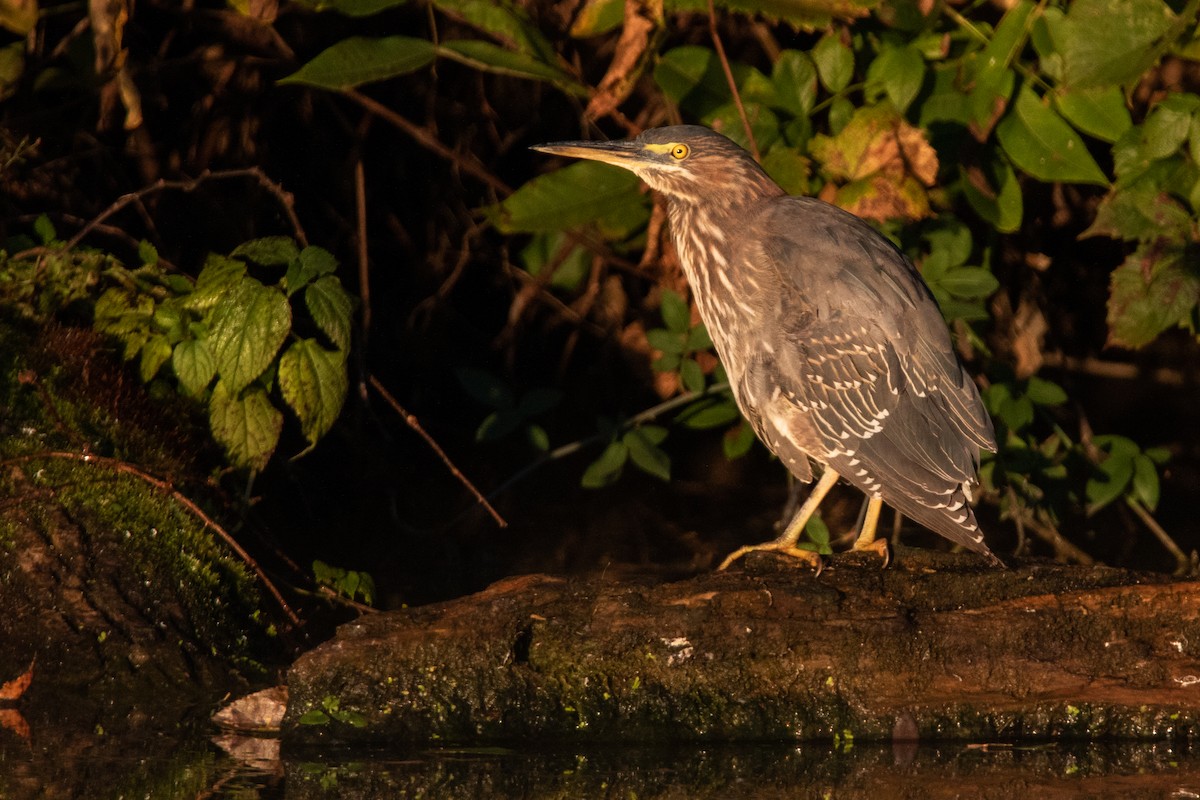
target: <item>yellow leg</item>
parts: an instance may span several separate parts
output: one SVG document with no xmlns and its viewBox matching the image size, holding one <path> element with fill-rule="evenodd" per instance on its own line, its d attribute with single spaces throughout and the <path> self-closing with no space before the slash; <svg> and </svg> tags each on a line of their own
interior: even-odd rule
<svg viewBox="0 0 1200 800">
<path fill-rule="evenodd" d="M 812 551 L 796 547 L 796 543 L 799 539 L 808 521 L 840 476 L 833 469 L 826 468 L 822 476 L 792 521 L 777 539 L 761 544 L 743 546 L 728 556 L 717 569 L 723 570 L 748 553 L 755 551 L 772 551 L 787 554 L 813 565 L 820 574 L 822 562 L 820 555 Z"/>
<path fill-rule="evenodd" d="M 861 530 L 852 547 L 854 551 L 870 550 L 879 554 L 883 561 L 883 567 L 887 567 L 890 562 L 890 550 L 887 539 L 876 539 L 876 533 L 882 505 L 882 498 L 869 497 L 866 512 Z"/>
</svg>

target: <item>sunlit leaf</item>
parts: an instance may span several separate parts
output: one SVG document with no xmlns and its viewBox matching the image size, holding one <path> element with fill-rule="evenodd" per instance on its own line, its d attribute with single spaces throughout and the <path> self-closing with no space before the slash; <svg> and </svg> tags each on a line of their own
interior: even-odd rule
<svg viewBox="0 0 1200 800">
<path fill-rule="evenodd" d="M 1125 85 L 1138 79 L 1154 62 L 1157 55 L 1154 45 L 1173 25 L 1176 16 L 1162 0 L 1076 0 L 1070 4 L 1061 26 L 1063 40 L 1059 44 L 1065 63 L 1064 79 L 1069 85 L 1083 87 L 1112 84 Z"/>
<path fill-rule="evenodd" d="M 503 233 L 527 232 L 532 233 L 557 231 L 575 227 L 613 215 L 617 206 L 644 208 L 644 201 L 639 192 L 640 181 L 633 173 L 617 167 L 592 161 L 581 161 L 528 181 L 499 205 L 488 208 L 487 212 Z"/>
<path fill-rule="evenodd" d="M 195 339 L 187 339 L 176 345 L 172 354 L 172 368 L 185 393 L 193 397 L 199 396 L 208 386 L 216 374 L 216 362 L 205 340 Z"/>
<path fill-rule="evenodd" d="M 243 278 L 235 287 L 220 297 L 213 314 L 210 330 L 209 342 L 222 381 L 230 394 L 235 394 L 264 372 L 274 358 L 291 327 L 291 310 L 284 295 L 276 289 L 266 287 L 252 278 Z"/>
<path fill-rule="evenodd" d="M 1086 148 L 1082 140 L 1059 115 L 1043 103 L 1033 90 L 1026 86 L 1019 92 L 1013 108 L 997 125 L 996 134 L 1004 150 L 1017 166 L 1037 179 L 1048 182 L 1068 182 L 1107 185 L 1108 181 Z"/>
<path fill-rule="evenodd" d="M 392 36 L 380 38 L 349 37 L 338 42 L 313 58 L 294 73 L 281 79 L 279 83 L 300 83 L 333 90 L 353 87 L 410 73 L 431 63 L 435 57 L 435 45 L 426 39 L 403 36 Z"/>
<path fill-rule="evenodd" d="M 237 466 L 259 471 L 265 467 L 277 444 L 283 421 L 283 414 L 272 405 L 265 391 L 257 386 L 242 393 L 233 391 L 227 381 L 219 380 L 213 390 L 209 408 L 210 427 L 216 440 L 223 446 L 231 463 Z"/>
<path fill-rule="evenodd" d="M 821 39 L 811 52 L 821 83 L 832 93 L 837 93 L 846 88 L 853 76 L 854 64 L 854 53 L 844 45 L 836 35 L 830 34 Z"/>
<path fill-rule="evenodd" d="M 313 338 L 296 341 L 284 351 L 279 364 L 279 385 L 282 396 L 299 418 L 302 432 L 310 444 L 314 444 L 330 429 L 340 413 L 347 392 L 348 382 L 344 353 L 326 349 Z"/>
<path fill-rule="evenodd" d="M 338 349 L 348 351 L 350 345 L 353 301 L 335 276 L 325 275 L 308 285 L 304 293 L 305 304 L 314 321 Z"/>
</svg>

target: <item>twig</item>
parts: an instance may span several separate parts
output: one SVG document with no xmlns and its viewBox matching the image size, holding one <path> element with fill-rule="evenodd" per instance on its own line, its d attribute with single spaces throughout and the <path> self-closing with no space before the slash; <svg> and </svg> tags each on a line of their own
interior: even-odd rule
<svg viewBox="0 0 1200 800">
<path fill-rule="evenodd" d="M 1191 382 L 1190 376 L 1183 371 L 1167 368 L 1143 369 L 1137 364 L 1109 361 L 1093 357 L 1078 358 L 1067 355 L 1061 352 L 1048 352 L 1042 355 L 1044 366 L 1097 377 L 1126 380 L 1152 381 L 1159 384 L 1171 386 L 1182 386 Z"/>
<path fill-rule="evenodd" d="M 1139 501 L 1132 497 L 1125 496 L 1126 503 L 1134 513 L 1176 560 L 1177 564 L 1176 575 L 1185 575 L 1192 570 L 1192 561 L 1182 550 L 1157 520 L 1153 516 Z"/>
<path fill-rule="evenodd" d="M 167 190 L 192 191 L 207 181 L 252 178 L 276 197 L 288 217 L 297 241 L 303 246 L 308 246 L 307 238 L 295 212 L 293 195 L 274 182 L 258 167 L 214 171 L 205 171 L 194 179 L 172 180 L 161 179 L 148 186 L 121 196 L 99 215 L 92 220 L 66 242 L 65 249 L 73 249 L 85 237 L 107 219 L 127 206 L 151 194 Z"/>
<path fill-rule="evenodd" d="M 368 249 L 367 236 L 367 215 L 365 185 L 365 174 L 361 153 L 355 163 L 354 172 L 356 211 L 356 247 L 358 259 L 361 311 L 360 323 L 361 327 L 360 346 L 365 347 L 371 320 L 371 314 Z"/>
<path fill-rule="evenodd" d="M 381 103 L 353 89 L 342 89 L 342 94 L 397 127 L 420 145 L 454 164 L 464 171 L 486 184 L 501 195 L 511 195 L 513 190 L 476 161 L 473 156 L 464 156 L 454 152 L 427 131 Z"/>
<path fill-rule="evenodd" d="M 708 0 L 709 27 L 712 40 L 721 64 L 746 134 L 751 152 L 756 162 L 761 162 L 761 156 L 736 83 L 718 32 L 714 1 Z"/>
<path fill-rule="evenodd" d="M 416 417 L 401 406 L 374 375 L 370 375 L 368 379 L 370 384 L 383 398 L 404 420 L 413 431 L 419 435 L 438 456 L 447 468 L 475 497 L 501 528 L 507 527 L 507 523 L 498 513 L 489 502 L 453 463 L 444 451 L 437 443 L 423 428 Z"/>
<path fill-rule="evenodd" d="M 48 451 L 3 459 L 0 463 L 6 465 L 49 459 L 69 460 L 103 466 L 113 471 L 133 476 L 169 495 L 193 514 L 208 528 L 212 528 L 218 535 L 255 573 L 292 624 L 298 626 L 301 620 L 291 609 L 279 591 L 258 564 L 236 541 L 227 531 L 201 509 L 197 504 L 173 487 L 171 483 L 155 476 L 129 463 L 112 458 L 90 454 L 65 451 Z"/>
</svg>

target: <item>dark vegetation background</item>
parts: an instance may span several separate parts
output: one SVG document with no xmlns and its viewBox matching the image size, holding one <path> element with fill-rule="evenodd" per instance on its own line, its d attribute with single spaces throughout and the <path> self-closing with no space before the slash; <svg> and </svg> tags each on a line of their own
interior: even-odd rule
<svg viewBox="0 0 1200 800">
<path fill-rule="evenodd" d="M 93 326 L 96 301 L 122 265 L 196 277 L 210 253 L 226 253 L 259 236 L 303 236 L 336 256 L 340 281 L 357 300 L 345 403 L 336 422 L 302 458 L 307 431 L 287 407 L 277 450 L 253 469 L 211 461 L 240 536 L 284 584 L 308 585 L 314 558 L 334 567 L 315 576 L 358 599 L 356 574 L 374 577 L 376 605 L 423 602 L 467 593 L 505 575 L 532 570 L 680 575 L 707 568 L 737 544 L 769 538 L 789 496 L 785 470 L 758 445 L 733 460 L 725 452 L 744 438 L 735 419 L 704 429 L 673 421 L 683 401 L 639 429 L 630 419 L 687 391 L 720 383 L 714 359 L 700 349 L 664 363 L 653 329 L 686 333 L 696 320 L 667 307 L 688 295 L 649 198 L 634 185 L 600 198 L 589 176 L 564 178 L 556 202 L 513 191 L 562 165 L 526 149 L 545 140 L 623 136 L 668 122 L 704 122 L 748 143 L 709 25 L 714 23 L 759 142 L 786 184 L 863 211 L 874 199 L 877 218 L 927 272 L 942 250 L 968 247 L 939 296 L 999 423 L 1004 452 L 989 470 L 980 515 L 994 550 L 1161 570 L 1191 570 L 1200 533 L 1193 501 L 1200 495 L 1196 320 L 1196 211 L 1200 151 L 1196 3 L 1134 0 L 1114 4 L 772 3 L 688 7 L 650 3 L 330 2 L 321 10 L 305 2 L 4 2 L 0 147 L 0 306 L 39 323 Z M 483 495 L 510 524 L 502 529 L 373 386 L 372 377 L 406 409 Z M 207 408 L 211 385 L 186 398 L 167 363 L 148 387 L 160 399 Z M 861 498 L 839 489 L 823 515 L 834 537 L 853 526 Z M 627 209 L 632 224 L 591 224 L 560 198 L 593 197 L 596 209 Z M 895 137 L 913 146 L 874 165 L 838 162 Z M 552 450 L 575 441 L 586 445 L 507 483 Z M 935 156 L 933 180 L 914 179 L 913 155 Z M 904 542 L 940 547 L 934 536 L 907 528 Z M 636 427 L 649 438 L 632 456 L 625 436 Z M 401 35 L 382 54 L 361 39 Z M 1110 22 L 1156 15 L 1153 30 Z M 320 67 L 299 82 L 279 83 L 305 65 Z M 1079 238 L 1107 212 L 1098 236 Z"/>
</svg>

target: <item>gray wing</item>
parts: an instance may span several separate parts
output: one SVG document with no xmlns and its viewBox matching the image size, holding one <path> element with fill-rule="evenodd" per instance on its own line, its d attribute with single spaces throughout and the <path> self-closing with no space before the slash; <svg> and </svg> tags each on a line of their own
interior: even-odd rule
<svg viewBox="0 0 1200 800">
<path fill-rule="evenodd" d="M 975 484 L 980 448 L 995 449 L 994 431 L 976 388 L 959 361 L 936 303 L 911 263 L 883 237 L 860 219 L 810 198 L 791 198 L 773 204 L 767 230 L 781 232 L 753 243 L 746 255 L 778 276 L 778 305 L 766 311 L 774 315 L 779 338 L 750 365 L 745 380 L 762 382 L 758 396 L 772 398 L 761 412 L 783 437 L 826 464 L 860 488 L 957 543 L 989 555 L 967 501 L 970 486 Z"/>
</svg>

